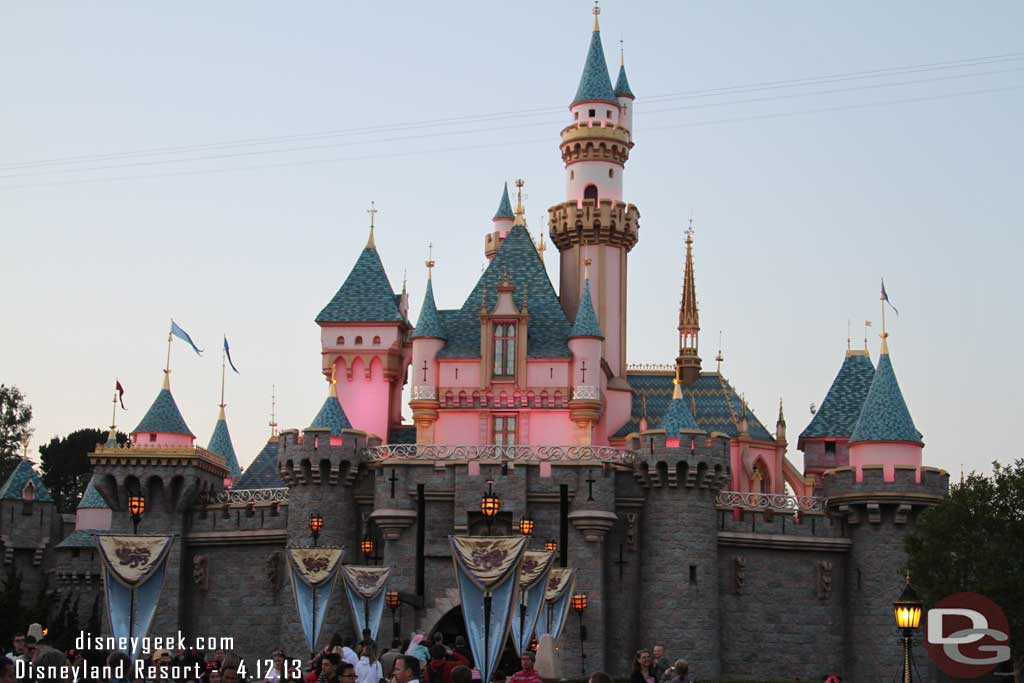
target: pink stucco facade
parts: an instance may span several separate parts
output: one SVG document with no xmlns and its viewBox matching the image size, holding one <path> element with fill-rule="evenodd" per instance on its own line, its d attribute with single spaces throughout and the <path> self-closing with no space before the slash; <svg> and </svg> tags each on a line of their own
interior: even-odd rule
<svg viewBox="0 0 1024 683">
<path fill-rule="evenodd" d="M 923 449 L 920 444 L 905 442 L 859 442 L 849 446 L 849 465 L 856 470 L 856 481 L 861 481 L 863 475 L 862 470 L 863 466 L 878 465 L 883 466 L 883 480 L 889 482 L 894 481 L 894 470 L 897 465 L 917 468 L 916 480 L 920 483 L 920 469 L 922 465 Z"/>
<path fill-rule="evenodd" d="M 368 363 L 361 357 L 356 357 L 350 367 L 345 367 L 343 361 L 339 360 L 336 365 L 337 393 L 344 412 L 355 429 L 379 436 L 383 439 L 387 439 L 391 407 L 390 384 L 384 377 L 383 364 L 381 358 L 371 357 Z"/>
</svg>

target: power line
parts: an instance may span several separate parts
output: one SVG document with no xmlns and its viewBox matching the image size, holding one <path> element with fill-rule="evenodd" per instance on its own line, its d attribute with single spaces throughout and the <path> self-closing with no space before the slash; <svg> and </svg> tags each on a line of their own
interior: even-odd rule
<svg viewBox="0 0 1024 683">
<path fill-rule="evenodd" d="M 131 180 L 189 176 L 286 167 L 297 167 L 399 157 L 409 157 L 475 150 L 488 148 L 550 143 L 550 139 L 546 137 L 533 139 L 444 148 L 326 159 L 296 161 L 216 169 L 201 169 L 143 175 L 134 175 L 0 186 L 0 191 L 28 188 L 102 183 Z M 684 123 L 651 127 L 646 130 L 663 130 L 687 128 L 781 118 L 804 115 L 939 100 L 959 97 L 1024 89 L 1024 85 L 999 88 L 990 88 L 928 96 L 864 103 L 751 116 Z"/>
<path fill-rule="evenodd" d="M 442 118 L 424 121 L 405 122 L 266 137 L 258 137 L 189 145 L 168 146 L 129 151 L 64 157 L 0 164 L 0 170 L 12 170 L 42 166 L 76 164 L 119 159 L 228 148 L 249 145 L 265 145 L 350 135 L 370 135 L 401 130 L 417 130 L 470 123 L 539 116 L 566 110 L 564 106 L 546 107 Z M 678 99 L 692 99 L 814 85 L 948 69 L 965 68 L 1024 59 L 1024 51 L 956 60 L 801 78 L 762 82 L 708 89 L 668 93 L 640 98 L 640 102 L 654 102 Z"/>
</svg>

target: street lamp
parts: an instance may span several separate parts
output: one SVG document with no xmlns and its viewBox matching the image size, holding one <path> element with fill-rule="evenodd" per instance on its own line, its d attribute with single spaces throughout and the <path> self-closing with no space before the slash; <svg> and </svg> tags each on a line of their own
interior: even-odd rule
<svg viewBox="0 0 1024 683">
<path fill-rule="evenodd" d="M 487 521 L 488 535 L 491 535 L 493 520 L 500 510 L 500 499 L 493 490 L 493 480 L 487 481 L 488 487 L 481 499 L 480 509 Z"/>
<path fill-rule="evenodd" d="M 545 550 L 550 552 L 554 552 L 558 550 L 558 545 L 556 541 L 550 538 L 545 544 Z"/>
<path fill-rule="evenodd" d="M 361 541 L 360 544 L 360 551 L 369 559 L 373 555 L 375 547 L 374 540 L 370 536 L 368 532 Z"/>
<path fill-rule="evenodd" d="M 400 623 L 397 616 L 401 603 L 399 595 L 397 591 L 388 591 L 385 595 L 385 603 L 392 610 L 393 630 L 393 639 L 400 639 L 401 633 Z"/>
<path fill-rule="evenodd" d="M 906 584 L 898 600 L 893 603 L 895 617 L 897 625 L 903 632 L 904 659 L 902 683 L 911 683 L 912 679 L 911 672 L 911 642 L 914 631 L 919 627 L 922 610 L 922 603 L 910 583 L 909 572 L 906 577 Z"/>
<path fill-rule="evenodd" d="M 309 527 L 311 534 L 314 548 L 315 546 L 316 548 L 319 535 L 323 527 L 324 522 L 323 517 L 319 512 L 311 512 L 309 518 Z"/>
<path fill-rule="evenodd" d="M 141 495 L 131 495 L 128 499 L 128 510 L 131 514 L 133 525 L 133 532 L 137 534 L 139 522 L 145 511 L 145 497 Z"/>
<path fill-rule="evenodd" d="M 524 514 L 519 523 L 519 529 L 520 533 L 526 536 L 532 536 L 535 526 L 534 520 L 528 516 Z"/>
<path fill-rule="evenodd" d="M 572 595 L 571 600 L 571 606 L 578 615 L 579 619 L 579 625 L 581 652 L 581 674 L 586 678 L 585 652 L 584 643 L 586 639 L 586 630 L 583 621 L 583 614 L 586 610 L 588 606 L 588 596 L 586 592 L 577 592 Z"/>
</svg>

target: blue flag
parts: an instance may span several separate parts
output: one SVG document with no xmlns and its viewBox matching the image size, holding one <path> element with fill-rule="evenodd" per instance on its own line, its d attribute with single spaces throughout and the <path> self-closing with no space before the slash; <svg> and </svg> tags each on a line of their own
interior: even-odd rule
<svg viewBox="0 0 1024 683">
<path fill-rule="evenodd" d="M 229 345 L 225 334 L 224 339 L 224 349 L 228 362 L 232 369 L 236 374 L 240 374 L 236 367 L 235 367 L 231 358 Z"/>
<path fill-rule="evenodd" d="M 171 325 L 171 334 L 183 340 L 189 344 L 197 354 L 201 356 L 202 350 L 197 347 L 188 333 L 174 322 L 172 318 Z"/>
<path fill-rule="evenodd" d="M 886 291 L 883 278 L 881 281 L 881 299 L 891 307 L 895 312 L 898 318 L 899 316 L 899 311 L 890 301 Z"/>
</svg>

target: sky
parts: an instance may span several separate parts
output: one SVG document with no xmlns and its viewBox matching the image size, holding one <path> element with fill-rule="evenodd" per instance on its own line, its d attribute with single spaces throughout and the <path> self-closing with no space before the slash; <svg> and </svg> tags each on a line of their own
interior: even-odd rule
<svg viewBox="0 0 1024 683">
<path fill-rule="evenodd" d="M 557 147 L 591 36 L 591 2 L 526 0 L 516 3 L 138 3 L 6 2 L 0 27 L 0 321 L 0 381 L 21 387 L 35 411 L 33 452 L 56 434 L 109 425 L 114 377 L 127 389 L 118 428 L 134 428 L 160 388 L 171 316 L 206 350 L 201 358 L 176 341 L 171 386 L 186 421 L 204 446 L 212 433 L 219 403 L 221 335 L 227 334 L 240 375 L 228 377 L 226 410 L 236 452 L 245 467 L 269 436 L 272 385 L 282 429 L 308 426 L 325 396 L 316 314 L 338 289 L 366 241 L 370 201 L 378 207 L 376 244 L 396 290 L 407 269 L 414 321 L 423 297 L 428 242 L 433 244 L 437 305 L 459 308 L 484 263 L 483 243 L 504 182 L 524 178 L 528 224 L 536 237 L 550 206 L 564 200 L 564 170 Z M 607 62 L 616 71 L 620 37 L 635 100 L 634 147 L 624 172 L 624 197 L 640 209 L 640 239 L 630 257 L 628 348 L 629 362 L 671 362 L 675 355 L 684 230 L 692 211 L 704 365 L 710 369 L 722 331 L 725 374 L 769 427 L 783 397 L 794 463 L 803 464 L 795 442 L 842 363 L 850 322 L 854 346 L 863 346 L 864 320 L 872 320 L 868 346 L 877 360 L 881 277 L 900 315 L 888 314 L 892 360 L 910 411 L 925 440 L 924 462 L 956 474 L 1014 458 L 1024 364 L 1017 349 L 1024 327 L 1019 298 L 1024 100 L 1023 3 L 650 2 L 606 0 L 600 17 Z M 548 258 L 549 274 L 558 282 L 556 259 Z"/>
</svg>

